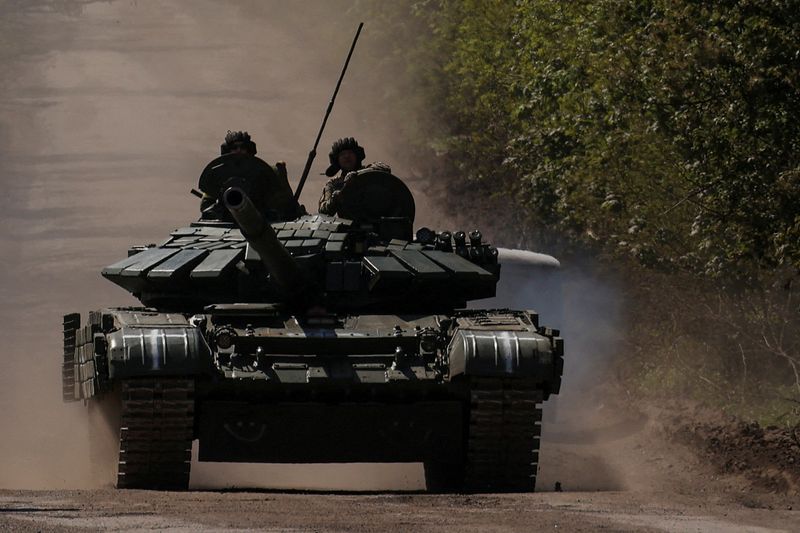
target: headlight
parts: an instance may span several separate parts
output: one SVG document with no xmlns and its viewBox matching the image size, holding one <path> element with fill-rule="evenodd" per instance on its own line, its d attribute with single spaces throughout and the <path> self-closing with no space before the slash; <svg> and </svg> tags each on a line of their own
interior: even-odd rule
<svg viewBox="0 0 800 533">
<path fill-rule="evenodd" d="M 227 349 L 231 347 L 235 342 L 236 336 L 237 336 L 235 330 L 227 326 L 216 329 L 214 335 L 214 341 L 217 347 L 223 349 Z"/>
</svg>

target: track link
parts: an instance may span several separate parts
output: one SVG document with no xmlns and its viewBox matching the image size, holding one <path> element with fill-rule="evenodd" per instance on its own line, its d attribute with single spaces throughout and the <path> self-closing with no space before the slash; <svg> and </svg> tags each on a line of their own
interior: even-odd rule
<svg viewBox="0 0 800 533">
<path fill-rule="evenodd" d="M 133 379 L 122 382 L 122 415 L 121 419 L 119 465 L 117 480 L 117 488 L 184 490 L 188 488 L 194 423 L 194 381 L 189 379 L 159 378 L 155 379 Z"/>
<path fill-rule="evenodd" d="M 512 380 L 480 379 L 472 382 L 470 413 L 464 488 L 472 492 L 529 492 L 534 490 L 538 464 L 538 452 L 540 443 L 543 393 L 533 388 L 523 388 Z"/>
</svg>

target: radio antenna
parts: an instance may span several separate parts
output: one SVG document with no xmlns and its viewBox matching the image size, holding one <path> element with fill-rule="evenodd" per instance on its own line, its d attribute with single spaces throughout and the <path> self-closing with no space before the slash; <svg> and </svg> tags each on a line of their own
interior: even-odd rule
<svg viewBox="0 0 800 533">
<path fill-rule="evenodd" d="M 362 21 L 358 27 L 333 93 L 324 116 L 322 123 L 313 146 L 310 152 L 298 185 L 294 195 L 295 200 L 299 203 L 299 199 L 311 167 L 316 155 L 316 151 L 328 119 L 332 111 L 336 97 L 344 77 L 357 42 L 364 24 Z"/>
</svg>

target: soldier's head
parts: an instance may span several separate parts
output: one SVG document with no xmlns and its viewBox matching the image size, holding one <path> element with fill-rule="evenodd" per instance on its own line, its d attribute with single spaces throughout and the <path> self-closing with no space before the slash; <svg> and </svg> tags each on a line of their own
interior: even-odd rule
<svg viewBox="0 0 800 533">
<path fill-rule="evenodd" d="M 225 137 L 225 142 L 220 146 L 221 155 L 225 155 L 231 153 L 235 153 L 253 155 L 257 154 L 256 145 L 252 140 L 248 132 L 244 131 L 234 131 L 228 130 L 228 131 Z"/>
<path fill-rule="evenodd" d="M 325 173 L 328 177 L 333 176 L 339 171 L 350 172 L 362 168 L 362 163 L 365 158 L 365 151 L 353 137 L 339 139 L 333 143 L 331 150 L 329 154 L 330 165 Z"/>
</svg>

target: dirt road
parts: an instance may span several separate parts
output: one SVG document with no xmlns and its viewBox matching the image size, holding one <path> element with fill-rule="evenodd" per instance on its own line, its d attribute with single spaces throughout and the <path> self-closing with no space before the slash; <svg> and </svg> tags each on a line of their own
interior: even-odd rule
<svg viewBox="0 0 800 533">
<path fill-rule="evenodd" d="M 18 491 L 0 490 L 0 530 L 29 531 L 130 531 L 147 530 L 182 531 L 495 531 L 665 531 L 742 532 L 797 531 L 800 520 L 800 501 L 794 496 L 767 494 L 756 490 L 744 480 L 719 476 L 684 448 L 659 440 L 659 426 L 646 418 L 622 420 L 621 415 L 603 406 L 584 412 L 595 420 L 618 420 L 588 433 L 565 429 L 574 424 L 552 423 L 550 436 L 543 445 L 539 484 L 543 492 L 521 495 L 430 495 L 417 492 L 362 492 L 230 491 L 210 490 L 181 493 L 99 490 Z M 264 483 L 337 487 L 359 485 L 388 488 L 397 487 L 399 468 L 344 466 L 313 471 L 313 467 L 258 467 L 250 475 Z M 415 466 L 405 466 L 405 483 L 414 485 Z M 561 482 L 564 492 L 551 492 L 557 480 Z M 586 428 L 592 423 L 583 419 Z"/>
<path fill-rule="evenodd" d="M 761 493 L 740 479 L 719 477 L 685 449 L 658 440 L 658 426 L 644 418 L 621 421 L 620 414 L 601 407 L 588 412 L 596 420 L 617 419 L 618 423 L 587 433 L 565 430 L 566 424 L 555 423 L 543 446 L 539 485 L 544 492 L 521 495 L 433 495 L 411 492 L 355 492 L 223 491 L 215 490 L 180 493 L 99 490 L 81 491 L 0 491 L 0 527 L 21 531 L 80 530 L 124 531 L 145 530 L 186 531 L 417 531 L 654 531 L 741 532 L 798 531 L 800 502 L 796 498 Z M 391 472 L 354 467 L 340 467 L 339 474 L 349 477 L 348 483 L 393 484 Z M 326 477 L 323 469 L 316 478 L 316 483 L 335 487 L 343 481 Z M 255 470 L 263 482 L 269 481 L 270 469 Z M 276 471 L 285 476 L 304 472 L 283 467 Z M 562 483 L 565 492 L 551 492 L 557 480 Z M 405 467 L 413 482 L 414 466 Z M 294 478 L 294 484 L 304 484 L 302 478 Z"/>
<path fill-rule="evenodd" d="M 465 531 L 488 532 L 515 531 L 669 531 L 738 532 L 796 531 L 798 522 L 791 512 L 762 509 L 737 509 L 712 503 L 692 504 L 672 501 L 667 504 L 630 494 L 606 493 L 557 493 L 524 495 L 454 496 L 392 494 L 312 494 L 240 493 L 172 493 L 156 495 L 135 491 L 121 495 L 110 492 L 77 493 L 73 492 L 0 494 L 0 527 L 23 531 L 46 531 L 70 528 L 110 531 L 155 530 L 172 532 L 217 530 L 301 532 L 310 531 Z"/>
<path fill-rule="evenodd" d="M 355 491 L 207 490 L 182 493 L 109 490 L 0 490 L 0 530 L 25 531 L 282 531 L 480 531 L 629 531 L 746 532 L 797 531 L 800 523 L 800 500 L 795 496 L 763 493 L 741 478 L 721 477 L 686 448 L 665 442 L 659 425 L 644 415 L 635 419 L 617 409 L 594 401 L 594 408 L 583 410 L 584 419 L 551 421 L 542 449 L 539 485 L 542 492 L 520 495 L 431 495 L 413 491 Z M 347 466 L 254 467 L 249 476 L 251 485 L 346 487 L 361 486 L 375 489 L 420 488 L 418 466 Z M 221 471 L 205 471 L 206 481 L 220 483 L 246 479 L 241 470 L 228 477 Z M 202 485 L 202 480 L 193 472 L 192 485 Z M 556 482 L 561 482 L 564 492 L 552 492 Z"/>
<path fill-rule="evenodd" d="M 483 531 L 566 530 L 791 531 L 800 529 L 800 507 L 791 497 L 760 493 L 743 480 L 720 477 L 682 448 L 666 443 L 656 421 L 607 401 L 593 380 L 606 355 L 614 353 L 615 305 L 612 286 L 584 279 L 571 291 L 581 297 L 565 321 L 570 346 L 563 397 L 547 411 L 537 495 L 441 496 L 399 492 L 299 493 L 218 491 L 231 487 L 367 491 L 419 491 L 424 483 L 420 465 L 358 465 L 252 466 L 193 463 L 192 493 L 118 492 L 94 488 L 88 476 L 84 406 L 60 404 L 60 315 L 110 305 L 135 304 L 132 298 L 97 275 L 102 267 L 119 259 L 130 244 L 153 242 L 197 215 L 197 200 L 187 193 L 229 129 L 249 129 L 267 161 L 286 160 L 295 184 L 359 15 L 351 11 L 351 2 L 188 2 L 0 0 L 0 324 L 4 347 L 0 377 L 0 530 L 157 530 L 182 531 L 226 529 L 292 531 L 416 530 Z M 328 145 L 339 136 L 356 135 L 366 143 L 368 159 L 389 160 L 399 176 L 411 175 L 415 162 L 401 159 L 392 138 L 393 126 L 366 120 L 377 88 L 362 82 L 372 65 L 359 61 L 357 52 L 302 200 L 313 209 L 321 187 Z M 438 225 L 447 218 L 425 199 L 425 182 L 412 182 L 419 208 L 418 225 Z M 368 21 L 360 47 L 380 46 L 381 31 Z M 549 492 L 560 481 L 565 493 Z"/>
</svg>

